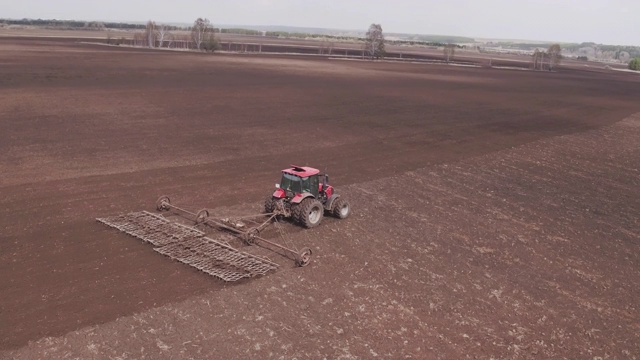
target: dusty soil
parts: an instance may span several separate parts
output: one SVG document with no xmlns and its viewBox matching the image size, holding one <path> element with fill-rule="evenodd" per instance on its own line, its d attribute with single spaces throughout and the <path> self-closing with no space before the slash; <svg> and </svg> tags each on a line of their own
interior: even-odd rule
<svg viewBox="0 0 640 360">
<path fill-rule="evenodd" d="M 553 73 L 295 58 L 191 54 L 92 46 L 68 41 L 0 38 L 0 273 L 0 347 L 5 357 L 126 356 L 317 357 L 461 357 L 466 356 L 625 357 L 638 356 L 639 188 L 638 118 L 628 116 L 640 110 L 640 79 L 628 74 L 566 69 Z M 185 206 L 255 210 L 278 178 L 277 170 L 291 163 L 315 165 L 328 171 L 334 184 L 353 200 L 354 216 L 346 221 L 329 220 L 316 230 L 304 231 L 288 226 L 292 243 L 314 248 L 314 263 L 303 270 L 276 256 L 283 269 L 263 278 L 229 286 L 160 255 L 137 240 L 99 225 L 93 218 L 151 208 L 158 195 L 167 194 Z"/>
</svg>

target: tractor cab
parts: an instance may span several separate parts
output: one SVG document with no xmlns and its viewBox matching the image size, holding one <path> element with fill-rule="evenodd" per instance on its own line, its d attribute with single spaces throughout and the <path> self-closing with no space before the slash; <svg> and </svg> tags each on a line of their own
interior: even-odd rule
<svg viewBox="0 0 640 360">
<path fill-rule="evenodd" d="M 278 189 L 274 195 L 279 198 L 289 198 L 289 199 L 309 194 L 317 199 L 323 197 L 323 196 L 329 188 L 327 175 L 322 175 L 318 169 L 292 165 L 292 167 L 282 170 L 282 177 L 279 185 L 277 185 Z"/>
<path fill-rule="evenodd" d="M 314 197 L 318 197 L 319 193 L 319 180 L 317 175 L 302 177 L 283 172 L 281 181 L 279 185 L 280 189 L 285 190 L 285 193 L 290 192 L 290 195 L 305 193 L 311 193 Z M 294 197 L 292 196 L 286 196 L 289 197 Z"/>
<path fill-rule="evenodd" d="M 291 168 L 282 170 L 282 178 L 278 187 L 285 192 L 285 197 L 292 198 L 298 195 L 307 193 L 312 195 L 317 198 L 319 194 L 319 170 L 314 168 L 292 165 Z"/>
</svg>

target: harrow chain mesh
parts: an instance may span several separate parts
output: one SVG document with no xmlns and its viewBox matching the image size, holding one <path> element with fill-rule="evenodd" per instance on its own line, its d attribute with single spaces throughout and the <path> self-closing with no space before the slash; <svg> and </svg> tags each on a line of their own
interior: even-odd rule
<svg viewBox="0 0 640 360">
<path fill-rule="evenodd" d="M 112 217 L 95 219 L 98 221 L 156 246 L 155 251 L 186 264 L 194 267 L 208 274 L 229 282 L 265 274 L 278 268 L 277 264 L 238 250 L 226 244 L 210 238 L 203 232 L 196 229 L 172 222 L 161 216 L 145 211 L 141 211 Z"/>
</svg>

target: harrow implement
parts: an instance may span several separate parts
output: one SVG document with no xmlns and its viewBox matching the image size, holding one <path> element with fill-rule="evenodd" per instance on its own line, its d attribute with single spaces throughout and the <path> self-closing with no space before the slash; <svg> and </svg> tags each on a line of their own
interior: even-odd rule
<svg viewBox="0 0 640 360">
<path fill-rule="evenodd" d="M 223 240 L 211 238 L 203 231 L 198 228 L 171 221 L 163 216 L 146 211 L 141 211 L 110 217 L 96 219 L 97 221 L 151 244 L 157 252 L 228 282 L 264 275 L 277 269 L 279 265 L 267 259 L 236 249 Z M 277 222 L 278 215 L 286 214 L 288 210 L 283 207 L 277 208 L 271 213 L 252 215 L 232 219 L 228 218 L 216 219 L 209 216 L 209 211 L 205 209 L 195 212 L 172 204 L 168 196 L 161 196 L 155 206 L 160 211 L 174 210 L 190 216 L 196 226 L 205 226 L 225 232 L 239 238 L 247 245 L 259 245 L 294 260 L 296 265 L 301 267 L 309 264 L 312 252 L 308 247 L 300 251 L 292 249 L 259 235 L 269 226 Z"/>
</svg>

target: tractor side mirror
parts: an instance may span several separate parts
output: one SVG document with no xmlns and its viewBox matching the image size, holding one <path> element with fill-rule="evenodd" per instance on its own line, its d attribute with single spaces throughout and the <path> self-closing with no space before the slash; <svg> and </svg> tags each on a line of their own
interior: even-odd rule
<svg viewBox="0 0 640 360">
<path fill-rule="evenodd" d="M 328 175 L 325 174 L 323 179 L 322 182 L 323 180 L 322 186 L 323 184 L 323 190 L 327 189 L 329 185 L 329 179 Z"/>
</svg>

